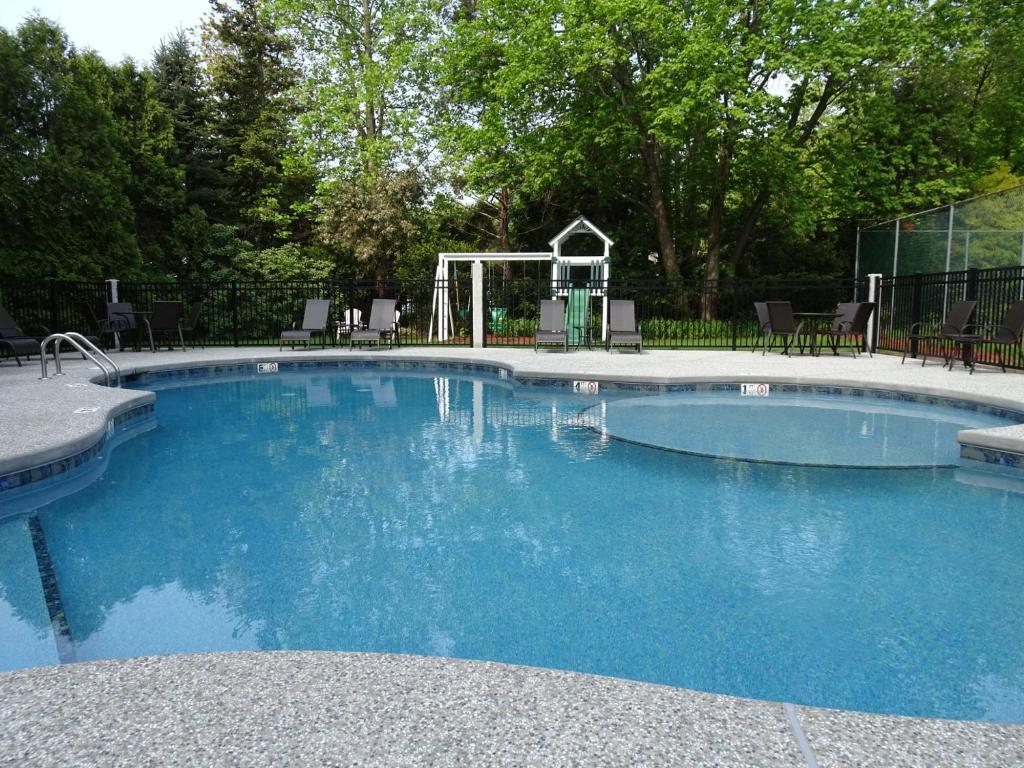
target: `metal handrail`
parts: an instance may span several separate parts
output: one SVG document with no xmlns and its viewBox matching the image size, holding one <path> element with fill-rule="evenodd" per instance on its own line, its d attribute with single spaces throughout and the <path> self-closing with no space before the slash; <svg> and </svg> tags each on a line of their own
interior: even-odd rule
<svg viewBox="0 0 1024 768">
<path fill-rule="evenodd" d="M 116 375 L 116 386 L 121 387 L 122 375 L 119 367 L 113 359 L 109 356 L 99 347 L 83 335 L 77 332 L 67 331 L 65 335 L 74 339 L 80 340 L 91 350 L 110 363 Z"/>
<path fill-rule="evenodd" d="M 110 386 L 110 373 L 106 366 L 88 350 L 83 347 L 76 341 L 65 333 L 54 333 L 44 339 L 40 348 L 41 369 L 42 373 L 41 379 L 46 380 L 51 377 L 47 376 L 46 347 L 51 341 L 66 341 L 95 364 L 104 374 L 106 386 Z M 55 376 L 63 375 L 59 353 L 59 343 L 55 343 L 53 348 L 55 367 Z"/>
</svg>

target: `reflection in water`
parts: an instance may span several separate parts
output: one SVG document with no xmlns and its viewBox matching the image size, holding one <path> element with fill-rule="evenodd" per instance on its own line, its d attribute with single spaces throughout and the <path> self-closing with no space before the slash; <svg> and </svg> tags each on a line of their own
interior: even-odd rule
<svg viewBox="0 0 1024 768">
<path fill-rule="evenodd" d="M 1024 720 L 1024 652 L 1017 641 L 1024 627 L 1021 496 L 1010 490 L 959 485 L 946 470 L 884 472 L 782 467 L 699 459 L 606 439 L 599 428 L 607 403 L 569 394 L 454 377 L 381 375 L 373 371 L 353 375 L 286 375 L 161 391 L 158 402 L 159 429 L 118 448 L 103 479 L 85 491 L 40 510 L 80 658 L 236 648 L 362 650 L 436 654 L 574 669 L 763 698 L 900 713 Z M 30 578 L 7 564 L 0 571 L 6 604 L 25 603 L 12 626 L 46 636 Z M 0 527 L 0 546 L 17 549 L 22 535 L 15 520 Z M 7 653 L 7 667 L 31 663 Z"/>
<path fill-rule="evenodd" d="M 637 443 L 706 456 L 817 466 L 901 467 L 955 466 L 960 453 L 956 435 L 961 429 L 1006 426 L 1014 421 L 963 409 L 866 397 L 811 396 L 782 393 L 769 399 L 737 397 L 735 393 L 690 393 L 623 399 L 608 406 L 602 426 L 610 435 Z"/>
</svg>

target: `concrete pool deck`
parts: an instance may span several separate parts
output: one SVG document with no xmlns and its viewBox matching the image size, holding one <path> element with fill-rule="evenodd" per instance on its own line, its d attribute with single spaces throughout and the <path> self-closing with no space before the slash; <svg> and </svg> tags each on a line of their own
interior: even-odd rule
<svg viewBox="0 0 1024 768">
<path fill-rule="evenodd" d="M 743 699 L 568 672 L 448 659 L 366 654 L 281 652 L 189 655 L 63 665 L 0 674 L 0 765 L 497 765 L 1024 766 L 1024 727 L 873 715 Z M 360 353 L 338 350 L 281 353 L 275 348 L 212 348 L 190 352 L 120 353 L 113 356 L 126 374 L 155 369 L 263 361 L 399 359 L 497 364 L 524 378 L 571 378 L 664 383 L 768 381 L 886 389 L 983 402 L 1024 411 L 1024 375 L 980 367 L 975 374 L 881 356 L 807 358 L 711 351 L 648 352 L 642 355 L 583 351 L 566 354 L 518 349 L 407 348 Z M 64 358 L 65 377 L 40 382 L 38 360 L 19 369 L 11 362 L 0 364 L 0 475 L 64 457 L 103 438 L 109 418 L 153 399 L 151 393 L 92 386 L 99 373 L 91 365 L 69 355 Z M 984 431 L 979 444 L 1024 453 L 1024 426 Z"/>
</svg>

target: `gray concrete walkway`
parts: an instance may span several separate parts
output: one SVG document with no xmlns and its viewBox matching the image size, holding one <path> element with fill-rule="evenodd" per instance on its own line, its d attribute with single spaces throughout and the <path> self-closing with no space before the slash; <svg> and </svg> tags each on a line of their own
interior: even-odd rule
<svg viewBox="0 0 1024 768">
<path fill-rule="evenodd" d="M 753 701 L 596 676 L 490 663 L 392 655 L 282 652 L 173 656 L 69 665 L 0 675 L 0 765 L 23 766 L 449 766 L 727 766 L 731 768 L 795 768 L 1024 766 L 1024 727 L 876 716 Z"/>
<path fill-rule="evenodd" d="M 178 656 L 65 665 L 0 674 L 0 766 L 481 765 L 885 766 L 1024 766 L 1024 727 L 866 715 L 747 700 L 573 673 L 449 659 L 337 653 L 248 653 Z M 243 361 L 331 358 L 409 359 L 490 362 L 511 368 L 517 376 L 666 382 L 703 381 L 753 381 L 815 383 L 910 391 L 1024 409 L 1024 375 L 983 368 L 971 377 L 964 371 L 900 363 L 897 357 L 788 358 L 739 352 L 561 353 L 487 349 L 417 348 L 354 354 L 346 350 L 283 352 L 268 348 L 222 349 L 167 353 L 119 353 L 114 357 L 126 372 Z M 38 362 L 18 370 L 11 362 L 0 366 L 0 474 L 66 455 L 101 438 L 110 416 L 152 399 L 151 393 L 94 386 L 98 371 L 68 355 L 65 377 L 40 382 Z M 1018 426 L 986 437 L 995 445 L 1021 450 L 1024 433 Z"/>
</svg>

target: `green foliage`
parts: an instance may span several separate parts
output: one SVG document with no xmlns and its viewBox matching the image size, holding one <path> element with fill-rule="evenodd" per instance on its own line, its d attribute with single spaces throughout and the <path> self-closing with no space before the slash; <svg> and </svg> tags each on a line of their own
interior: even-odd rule
<svg viewBox="0 0 1024 768">
<path fill-rule="evenodd" d="M 237 4 L 212 0 L 213 13 L 204 29 L 203 48 L 213 105 L 212 128 L 227 181 L 228 215 L 224 222 L 238 226 L 240 236 L 261 249 L 301 238 L 308 230 L 308 222 L 301 220 L 302 204 L 311 194 L 316 180 L 308 166 L 284 160 L 293 155 L 291 125 L 299 110 L 291 92 L 299 79 L 292 44 L 261 9 L 259 0 L 239 0 Z"/>
<path fill-rule="evenodd" d="M 582 212 L 613 237 L 616 277 L 752 276 L 794 272 L 822 275 L 849 273 L 849 234 L 861 218 L 882 218 L 1013 185 L 1024 178 L 1024 4 L 995 0 L 858 0 L 763 2 L 737 0 L 213 0 L 199 43 L 180 32 L 168 38 L 144 71 L 129 62 L 113 65 L 75 49 L 57 25 L 36 17 L 0 35 L 0 273 L 70 278 L 399 277 L 410 282 L 429 282 L 438 251 L 541 249 L 558 229 Z M 1003 247 L 976 243 L 979 260 Z"/>
<path fill-rule="evenodd" d="M 324 196 L 326 206 L 319 223 L 319 235 L 322 242 L 340 255 L 349 253 L 381 282 L 391 275 L 400 256 L 405 252 L 417 231 L 415 220 L 416 210 L 423 197 L 423 190 L 419 180 L 412 171 L 390 174 L 364 175 L 351 179 L 340 179 L 332 184 Z"/>
<path fill-rule="evenodd" d="M 34 277 L 99 278 L 115 270 L 128 276 L 140 273 L 141 257 L 134 230 L 134 214 L 128 192 L 132 179 L 114 103 L 115 77 L 95 54 L 75 52 L 60 28 L 41 18 L 30 18 L 12 35 L 0 29 L 0 184 L 0 272 Z"/>
<path fill-rule="evenodd" d="M 429 94 L 418 66 L 423 45 L 432 33 L 434 16 L 428 3 L 421 0 L 268 0 L 263 4 L 268 17 L 281 27 L 287 38 L 302 53 L 303 71 L 297 85 L 303 107 L 296 120 L 303 140 L 303 155 L 322 170 L 348 177 L 370 171 L 420 162 L 422 153 L 420 103 Z"/>
</svg>

